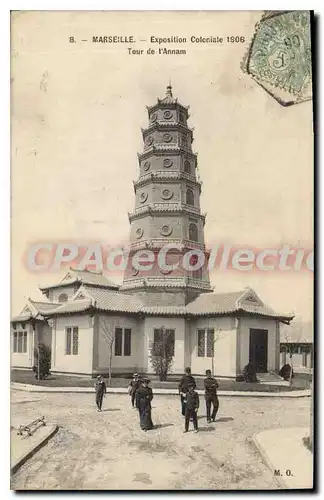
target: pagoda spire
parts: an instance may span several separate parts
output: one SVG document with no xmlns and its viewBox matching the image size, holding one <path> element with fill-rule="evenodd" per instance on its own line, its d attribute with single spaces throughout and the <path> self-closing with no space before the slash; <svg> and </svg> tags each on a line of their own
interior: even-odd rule
<svg viewBox="0 0 324 500">
<path fill-rule="evenodd" d="M 171 97 L 171 98 L 173 97 L 172 92 L 171 80 L 170 82 L 169 80 L 169 85 L 167 87 L 166 93 L 166 97 Z"/>
</svg>

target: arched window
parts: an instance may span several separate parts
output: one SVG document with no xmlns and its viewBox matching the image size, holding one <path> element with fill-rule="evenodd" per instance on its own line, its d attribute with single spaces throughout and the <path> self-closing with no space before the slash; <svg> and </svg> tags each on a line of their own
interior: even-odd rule
<svg viewBox="0 0 324 500">
<path fill-rule="evenodd" d="M 59 295 L 58 300 L 61 303 L 66 302 L 68 299 L 68 295 L 65 293 L 63 293 Z"/>
<path fill-rule="evenodd" d="M 186 204 L 188 205 L 192 205 L 193 207 L 194 203 L 194 194 L 192 190 L 191 189 L 187 189 L 186 194 Z"/>
<path fill-rule="evenodd" d="M 191 166 L 189 161 L 187 159 L 184 163 L 184 170 L 185 172 L 190 174 L 191 172 Z"/>
<path fill-rule="evenodd" d="M 189 240 L 197 242 L 198 240 L 198 231 L 197 226 L 193 223 L 192 222 L 189 226 Z"/>
</svg>

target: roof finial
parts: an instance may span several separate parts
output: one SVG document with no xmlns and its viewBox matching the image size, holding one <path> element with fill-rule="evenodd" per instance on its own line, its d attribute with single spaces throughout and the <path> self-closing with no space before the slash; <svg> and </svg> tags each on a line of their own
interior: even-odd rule
<svg viewBox="0 0 324 500">
<path fill-rule="evenodd" d="M 172 95 L 172 89 L 171 82 L 169 79 L 169 86 L 168 84 L 167 89 L 166 96 L 168 97 L 172 97 L 170 98 L 174 97 Z"/>
</svg>

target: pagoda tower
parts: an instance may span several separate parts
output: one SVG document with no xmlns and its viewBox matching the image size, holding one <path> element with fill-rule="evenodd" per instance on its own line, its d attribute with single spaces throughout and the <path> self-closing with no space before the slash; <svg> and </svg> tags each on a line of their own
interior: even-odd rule
<svg viewBox="0 0 324 500">
<path fill-rule="evenodd" d="M 148 305 L 178 306 L 185 305 L 203 292 L 212 292 L 207 265 L 208 256 L 206 252 L 204 237 L 205 214 L 200 213 L 201 182 L 197 178 L 197 154 L 192 152 L 193 130 L 187 126 L 189 106 L 184 106 L 173 96 L 170 84 L 163 99 L 158 99 L 156 104 L 147 108 L 149 121 L 148 127 L 142 130 L 144 146 L 142 153 L 138 154 L 139 168 L 139 178 L 134 182 L 135 200 L 135 210 L 128 215 L 131 227 L 130 236 L 130 253 L 121 290 L 138 293 Z M 141 261 L 145 260 L 145 250 L 149 253 L 147 261 L 148 268 L 140 271 L 132 266 L 132 256 L 140 250 L 142 255 Z M 205 255 L 205 263 L 199 270 L 186 270 L 183 259 L 185 254 L 191 267 L 198 263 L 201 255 Z M 158 253 L 168 245 L 165 255 L 166 265 L 175 269 L 163 269 L 158 260 Z M 155 257 L 152 263 L 152 251 Z"/>
</svg>

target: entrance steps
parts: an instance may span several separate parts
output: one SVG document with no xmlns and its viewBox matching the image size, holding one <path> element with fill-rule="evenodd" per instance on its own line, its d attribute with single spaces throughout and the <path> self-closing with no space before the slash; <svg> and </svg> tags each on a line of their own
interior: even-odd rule
<svg viewBox="0 0 324 500">
<path fill-rule="evenodd" d="M 289 381 L 284 381 L 280 375 L 275 372 L 269 372 L 265 373 L 257 373 L 257 378 L 259 382 L 260 383 L 274 385 L 281 385 L 285 386 L 288 385 L 289 387 Z"/>
</svg>

